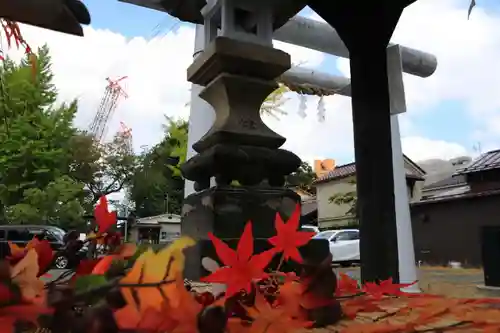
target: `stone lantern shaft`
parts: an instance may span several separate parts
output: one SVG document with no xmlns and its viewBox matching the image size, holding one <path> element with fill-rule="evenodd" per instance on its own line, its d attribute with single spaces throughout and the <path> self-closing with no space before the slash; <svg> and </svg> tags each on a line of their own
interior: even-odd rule
<svg viewBox="0 0 500 333">
<path fill-rule="evenodd" d="M 194 280 L 207 273 L 200 267 L 201 258 L 206 256 L 217 259 L 215 252 L 207 237 L 208 231 L 229 242 L 237 242 L 248 220 L 253 221 L 253 234 L 256 239 L 255 248 L 259 252 L 270 247 L 267 239 L 275 234 L 274 221 L 277 212 L 287 219 L 300 201 L 300 196 L 293 191 L 284 187 L 285 177 L 299 167 L 301 160 L 293 153 L 279 147 L 287 140 L 265 125 L 260 116 L 260 108 L 266 97 L 278 87 L 275 79 L 291 67 L 290 55 L 272 47 L 273 22 L 270 7 L 260 1 L 216 0 L 207 4 L 202 11 L 205 21 L 206 47 L 188 69 L 188 81 L 205 87 L 199 96 L 214 107 L 216 118 L 212 127 L 192 148 L 199 153 L 180 166 L 184 177 L 195 182 L 196 193 L 186 197 L 183 208 L 182 233 L 198 240 L 198 245 L 187 259 L 185 275 Z M 303 248 L 304 256 L 319 263 L 328 253 L 328 245 L 320 241 L 311 243 Z M 217 186 L 210 188 L 210 180 L 214 176 Z M 217 26 L 221 26 L 221 34 L 217 35 Z"/>
</svg>

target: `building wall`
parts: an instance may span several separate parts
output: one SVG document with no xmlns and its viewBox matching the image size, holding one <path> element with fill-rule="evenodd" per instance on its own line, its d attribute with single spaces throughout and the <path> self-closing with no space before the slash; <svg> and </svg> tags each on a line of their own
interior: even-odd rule
<svg viewBox="0 0 500 333">
<path fill-rule="evenodd" d="M 500 194 L 470 198 L 465 198 L 429 203 L 422 202 L 413 204 L 411 210 L 413 232 L 416 260 L 433 265 L 445 265 L 452 261 L 459 261 L 465 266 L 482 266 L 480 233 L 483 226 L 500 226 Z"/>
<path fill-rule="evenodd" d="M 160 237 L 159 242 L 167 242 L 172 240 L 172 239 L 180 236 L 181 228 L 181 219 L 179 215 L 171 214 L 165 214 L 161 215 L 142 218 L 138 219 L 136 224 L 134 228 L 130 231 L 130 241 L 138 241 L 138 235 L 139 237 L 138 229 L 142 226 L 146 227 L 152 225 L 160 225 Z"/>
<path fill-rule="evenodd" d="M 163 224 L 161 225 L 160 236 L 160 242 L 166 242 L 171 241 L 179 237 L 180 237 L 181 231 L 181 224 L 179 223 L 171 223 L 167 224 Z"/>
<path fill-rule="evenodd" d="M 355 179 L 355 176 L 339 179 L 328 182 L 322 183 L 316 185 L 316 191 L 318 211 L 318 226 L 323 229 L 346 225 L 353 218 L 345 213 L 350 209 L 349 205 L 338 205 L 329 202 L 329 198 L 336 194 L 345 193 L 352 191 L 356 191 L 356 186 L 350 183 Z M 420 200 L 421 196 L 422 181 L 416 181 L 412 191 L 410 186 L 406 187 L 410 201 L 416 201 Z"/>
<path fill-rule="evenodd" d="M 420 201 L 422 197 L 422 189 L 424 185 L 424 181 L 416 181 L 414 187 L 413 186 L 413 191 L 412 193 L 410 188 L 408 188 L 408 192 L 411 203 L 412 202 Z"/>
<path fill-rule="evenodd" d="M 337 205 L 329 202 L 329 198 L 337 194 L 350 192 L 356 190 L 355 185 L 350 183 L 356 178 L 353 176 L 345 178 L 339 179 L 324 183 L 316 184 L 316 192 L 318 211 L 318 224 L 320 228 L 328 228 L 346 224 L 351 217 L 345 214 L 351 208 L 347 205 Z"/>
</svg>

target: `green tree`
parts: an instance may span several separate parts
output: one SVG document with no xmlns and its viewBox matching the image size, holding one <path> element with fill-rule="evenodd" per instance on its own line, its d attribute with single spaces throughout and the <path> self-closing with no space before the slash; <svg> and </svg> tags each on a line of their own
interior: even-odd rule
<svg viewBox="0 0 500 333">
<path fill-rule="evenodd" d="M 0 119 L 4 120 L 0 124 L 0 195 L 0 219 L 5 222 L 20 223 L 29 221 L 41 223 L 55 222 L 64 224 L 66 219 L 74 219 L 68 216 L 67 207 L 72 206 L 77 213 L 80 209 L 78 203 L 82 200 L 81 185 L 65 177 L 68 173 L 68 152 L 70 140 L 76 131 L 72 124 L 77 108 L 76 100 L 69 104 L 56 104 L 57 92 L 52 82 L 53 76 L 48 48 L 44 46 L 37 51 L 36 66 L 32 67 L 28 59 L 24 59 L 18 64 L 7 58 L 0 70 Z M 56 192 L 62 194 L 56 203 L 46 203 L 41 207 L 34 203 L 41 198 L 52 198 Z M 36 222 L 32 214 L 41 214 Z"/>
<path fill-rule="evenodd" d="M 316 175 L 311 166 L 307 162 L 303 161 L 297 171 L 291 174 L 286 177 L 286 186 L 291 187 L 298 188 L 304 191 L 312 193 L 313 191 L 312 184 L 316 178 Z"/>
<path fill-rule="evenodd" d="M 79 142 L 73 142 L 80 147 L 82 154 L 80 159 L 76 159 L 75 172 L 73 176 L 85 184 L 85 188 L 89 194 L 89 200 L 92 205 L 96 203 L 101 196 L 122 191 L 132 180 L 132 178 L 138 166 L 138 158 L 129 149 L 127 139 L 123 133 L 118 132 L 111 141 L 100 145 L 95 142 L 84 137 L 81 137 Z"/>
<path fill-rule="evenodd" d="M 346 205 L 350 208 L 346 211 L 346 215 L 351 216 L 351 218 L 348 224 L 351 225 L 358 225 L 358 212 L 357 199 L 357 195 L 355 190 L 350 191 L 343 193 L 339 193 L 334 195 L 329 198 L 329 202 L 337 205 L 342 206 Z M 356 180 L 354 179 L 349 182 L 353 185 L 356 185 Z"/>
<path fill-rule="evenodd" d="M 162 214 L 167 212 L 178 214 L 181 212 L 184 188 L 184 183 L 177 166 L 185 160 L 187 145 L 187 137 L 188 123 L 183 120 L 175 120 L 167 117 L 167 124 L 165 127 L 165 137 L 160 143 L 150 149 L 145 151 L 141 154 L 139 166 L 132 179 L 129 196 L 131 201 L 135 203 L 135 211 L 138 216 L 142 217 Z"/>
<path fill-rule="evenodd" d="M 7 207 L 6 212 L 6 217 L 8 221 L 21 224 L 47 224 L 60 225 L 67 229 L 81 229 L 83 226 L 82 216 L 84 212 L 81 201 L 83 190 L 83 184 L 75 181 L 67 176 L 62 176 L 51 182 L 43 189 L 35 188 L 31 188 L 24 191 L 23 198 L 20 203 Z"/>
</svg>

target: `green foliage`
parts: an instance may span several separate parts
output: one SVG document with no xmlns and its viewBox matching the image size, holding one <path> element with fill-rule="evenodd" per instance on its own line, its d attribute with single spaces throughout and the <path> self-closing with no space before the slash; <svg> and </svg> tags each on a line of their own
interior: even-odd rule
<svg viewBox="0 0 500 333">
<path fill-rule="evenodd" d="M 271 93 L 265 100 L 260 109 L 261 114 L 266 114 L 278 119 L 280 115 L 285 115 L 288 113 L 282 109 L 283 105 L 285 104 L 288 99 L 284 97 L 284 94 L 290 90 L 284 85 L 280 84 L 278 88 Z"/>
<path fill-rule="evenodd" d="M 19 203 L 7 207 L 5 213 L 7 221 L 14 223 L 25 224 L 58 224 L 63 226 L 67 229 L 78 228 L 81 224 L 84 211 L 81 204 L 83 189 L 83 184 L 75 181 L 67 176 L 62 176 L 49 183 L 44 189 L 36 188 L 30 188 L 25 190 L 22 198 Z"/>
<path fill-rule="evenodd" d="M 349 222 L 351 226 L 357 225 L 358 221 L 357 204 L 357 195 L 355 190 L 350 192 L 340 193 L 336 194 L 329 198 L 329 202 L 340 206 L 343 205 L 348 205 L 349 209 L 347 210 L 346 215 L 352 216 L 352 220 Z M 349 182 L 353 185 L 357 184 L 355 179 Z"/>
<path fill-rule="evenodd" d="M 143 152 L 140 158 L 139 165 L 132 179 L 129 196 L 130 200 L 134 202 L 137 216 L 149 216 L 162 214 L 168 212 L 176 214 L 180 214 L 182 204 L 184 189 L 184 182 L 177 167 L 186 159 L 188 122 L 182 120 L 174 120 L 167 117 L 167 124 L 165 127 L 165 137 L 160 143 L 148 150 Z M 177 158 L 179 159 L 179 163 L 171 163 Z"/>
<path fill-rule="evenodd" d="M 85 226 L 82 216 L 84 212 L 91 213 L 94 205 L 100 196 L 120 191 L 130 182 L 137 165 L 137 158 L 129 151 L 126 139 L 121 132 L 115 136 L 112 141 L 103 145 L 97 144 L 90 135 L 75 128 L 73 122 L 77 109 L 77 101 L 66 104 L 56 103 L 57 91 L 53 83 L 53 76 L 48 48 L 44 46 L 38 50 L 35 68 L 26 58 L 18 64 L 7 58 L 0 70 L 0 160 L 0 223 L 44 223 L 55 224 L 67 229 L 72 228 L 80 229 Z"/>
<path fill-rule="evenodd" d="M 83 139 L 80 142 L 82 151 L 87 152 L 87 156 L 83 155 L 88 161 L 79 161 L 80 172 L 74 176 L 86 184 L 86 189 L 90 192 L 90 199 L 92 204 L 96 203 L 101 196 L 121 191 L 131 182 L 138 165 L 138 158 L 129 149 L 126 137 L 121 133 L 117 133 L 111 141 L 99 146 L 93 140 Z M 87 165 L 86 168 L 81 166 Z"/>
<path fill-rule="evenodd" d="M 76 292 L 78 292 L 82 293 L 101 286 L 106 285 L 108 281 L 104 275 L 97 275 L 93 274 L 91 275 L 85 275 L 81 276 L 76 279 L 74 287 Z"/>
<path fill-rule="evenodd" d="M 303 161 L 298 170 L 291 174 L 286 177 L 286 186 L 291 187 L 298 188 L 304 191 L 309 192 L 313 192 L 312 184 L 316 178 L 316 174 L 314 172 L 312 168 L 307 162 Z"/>
<path fill-rule="evenodd" d="M 17 63 L 7 59 L 0 71 L 2 87 L 0 91 L 0 116 L 3 120 L 0 124 L 0 193 L 0 221 L 12 223 L 52 223 L 64 225 L 84 222 L 78 217 L 81 213 L 82 184 L 68 177 L 70 161 L 68 154 L 70 142 L 76 131 L 72 124 L 77 108 L 76 100 L 68 104 L 56 104 L 57 92 L 52 82 L 53 76 L 48 48 L 44 46 L 38 50 L 35 69 L 27 59 Z"/>
<path fill-rule="evenodd" d="M 166 117 L 168 124 L 164 127 L 165 131 L 165 135 L 167 139 L 172 150 L 170 156 L 175 159 L 178 159 L 178 163 L 175 165 L 167 165 L 172 171 L 174 177 L 182 177 L 179 166 L 185 162 L 187 154 L 188 136 L 188 123 L 183 120 L 175 120 L 169 117 Z"/>
</svg>

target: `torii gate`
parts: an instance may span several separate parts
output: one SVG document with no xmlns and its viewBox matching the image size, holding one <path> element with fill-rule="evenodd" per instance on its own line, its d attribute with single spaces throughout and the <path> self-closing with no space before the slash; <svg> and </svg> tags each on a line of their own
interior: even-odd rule
<svg viewBox="0 0 500 333">
<path fill-rule="evenodd" d="M 423 77 L 431 75 L 436 70 L 437 60 L 433 55 L 406 47 L 389 46 L 387 67 L 391 94 L 390 149 L 392 157 L 389 167 L 385 162 L 377 163 L 379 170 L 387 167 L 392 170 L 390 183 L 394 197 L 393 210 L 397 224 L 394 236 L 397 236 L 397 242 L 387 245 L 382 251 L 390 250 L 397 243 L 397 258 L 393 260 L 395 254 L 383 254 L 389 262 L 397 260 L 399 264 L 396 273 L 394 267 L 387 269 L 393 277 L 399 278 L 400 282 L 411 282 L 416 280 L 416 273 L 411 225 L 402 154 L 397 114 L 406 111 L 402 78 L 402 71 Z M 349 53 L 341 38 L 328 24 L 297 16 L 290 20 L 274 33 L 275 38 L 286 42 L 343 57 L 347 57 Z M 188 159 L 195 154 L 191 145 L 198 141 L 212 125 L 214 118 L 212 107 L 198 96 L 202 87 L 193 84 L 191 99 L 191 110 L 189 122 Z M 350 81 L 346 78 L 295 68 L 284 74 L 282 79 L 291 83 L 307 84 L 332 90 L 339 94 L 351 96 Z M 202 23 L 198 7 L 201 1 L 163 1 L 161 5 L 152 0 L 120 0 L 122 1 L 167 12 L 181 19 L 196 23 Z M 358 168 L 358 193 L 361 198 L 366 190 L 373 192 L 368 183 L 374 172 L 367 173 L 368 166 L 358 166 L 364 164 L 374 166 L 373 161 L 368 163 L 367 158 L 372 160 L 375 154 L 362 155 L 368 152 L 361 152 L 360 142 L 364 140 L 360 136 L 360 129 L 355 127 L 356 164 Z M 363 232 L 363 221 L 361 221 L 362 236 L 361 257 L 366 258 L 362 263 L 362 271 L 368 261 L 378 262 L 374 256 L 382 255 L 373 250 L 373 246 L 383 237 L 392 238 L 391 234 L 384 235 L 384 231 L 368 227 L 365 221 L 364 228 L 372 233 Z M 203 33 L 203 26 L 196 25 L 196 33 L 194 58 L 203 51 L 205 44 L 205 37 Z M 185 196 L 193 192 L 192 183 L 186 180 Z M 382 210 L 372 206 L 378 203 L 372 202 L 368 210 L 379 214 Z M 354 111 L 360 107 L 360 101 L 355 106 L 353 102 L 354 119 L 360 116 Z M 361 212 L 361 219 L 367 220 L 366 212 Z M 384 179 L 387 174 L 381 171 L 380 178 Z M 378 271 L 372 264 L 368 264 L 373 271 Z M 293 9 L 296 2 L 288 1 Z M 377 273 L 368 273 L 364 275 L 377 275 Z M 278 21 L 283 18 L 277 13 Z M 367 183 L 360 186 L 359 182 Z M 357 75 L 353 72 L 353 78 Z M 383 154 L 381 158 L 388 156 Z M 386 218 L 391 219 L 390 214 Z M 383 204 L 388 205 L 386 200 Z"/>
</svg>

